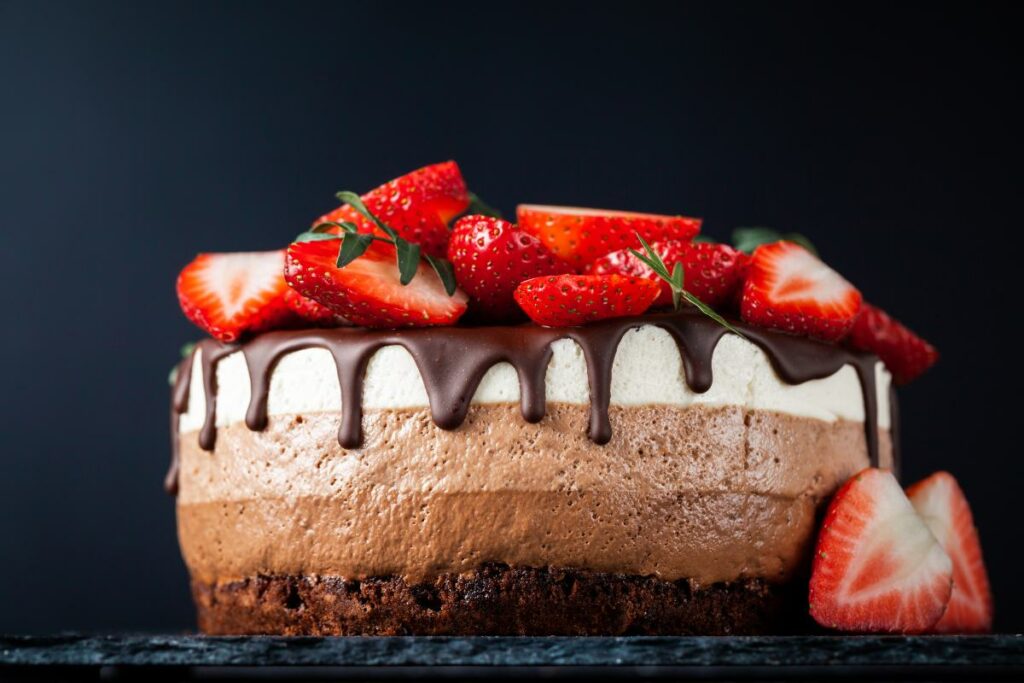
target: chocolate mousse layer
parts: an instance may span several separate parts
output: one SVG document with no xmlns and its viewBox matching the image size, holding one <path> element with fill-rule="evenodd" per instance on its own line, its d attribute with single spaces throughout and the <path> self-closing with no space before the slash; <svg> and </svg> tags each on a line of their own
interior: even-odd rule
<svg viewBox="0 0 1024 683">
<path fill-rule="evenodd" d="M 236 423 L 219 429 L 213 453 L 201 449 L 196 431 L 180 435 L 179 537 L 200 611 L 201 628 L 210 633 L 623 633 L 741 632 L 755 629 L 777 602 L 780 588 L 805 567 L 818 506 L 847 477 L 870 464 L 863 423 L 821 420 L 735 407 L 610 406 L 611 442 L 600 446 L 587 437 L 588 407 L 552 403 L 539 423 L 524 422 L 516 405 L 473 405 L 457 430 L 442 430 L 423 409 L 365 411 L 362 448 L 346 450 L 337 443 L 337 413 L 271 416 L 261 432 Z M 887 431 L 879 434 L 879 459 L 885 467 L 893 456 Z M 560 615 L 557 622 L 525 616 L 530 610 Z M 554 590 L 566 581 L 576 589 Z M 497 626 L 501 614 L 512 620 Z"/>
</svg>

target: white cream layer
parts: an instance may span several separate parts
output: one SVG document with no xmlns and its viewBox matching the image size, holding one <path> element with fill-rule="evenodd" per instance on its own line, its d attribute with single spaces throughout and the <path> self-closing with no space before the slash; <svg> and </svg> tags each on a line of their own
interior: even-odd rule
<svg viewBox="0 0 1024 683">
<path fill-rule="evenodd" d="M 865 416 L 861 387 L 854 368 L 845 366 L 829 377 L 791 386 L 778 378 L 762 349 L 736 335 L 726 334 L 716 348 L 712 361 L 713 385 L 706 393 L 695 393 L 686 385 L 681 357 L 670 333 L 652 325 L 627 332 L 617 350 L 612 373 L 611 404 L 624 406 L 649 404 L 721 406 L 741 406 L 830 421 L 841 419 L 863 422 Z M 341 400 L 334 362 L 329 352 L 323 349 L 304 349 L 284 355 L 272 373 L 267 408 L 268 415 L 299 414 L 340 410 Z M 429 408 L 428 395 L 412 356 L 402 346 L 388 346 L 377 351 L 368 364 L 364 384 L 363 409 Z M 590 403 L 586 364 L 581 348 L 572 340 L 563 339 L 552 344 L 553 355 L 546 373 L 546 401 L 573 404 Z M 217 365 L 216 425 L 221 427 L 244 420 L 250 397 L 250 382 L 244 356 L 239 351 L 224 358 Z M 488 369 L 471 401 L 478 404 L 517 403 L 520 395 L 518 379 L 513 366 L 501 362 Z M 205 402 L 201 364 L 198 357 L 193 364 L 188 410 L 180 417 L 179 431 L 185 433 L 200 429 L 204 420 Z M 879 428 L 890 428 L 889 390 L 891 377 L 880 362 L 876 367 Z"/>
</svg>

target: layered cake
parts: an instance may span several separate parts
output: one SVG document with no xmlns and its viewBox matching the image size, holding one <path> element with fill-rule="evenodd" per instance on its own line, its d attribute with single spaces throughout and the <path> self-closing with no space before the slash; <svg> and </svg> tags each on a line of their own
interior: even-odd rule
<svg viewBox="0 0 1024 683">
<path fill-rule="evenodd" d="M 693 240 L 700 222 L 690 218 L 555 207 L 520 206 L 517 225 L 502 220 L 469 193 L 454 162 L 426 167 L 363 195 L 339 193 L 344 204 L 280 252 L 201 255 L 181 273 L 177 287 L 184 313 L 212 336 L 191 347 L 174 374 L 172 422 L 174 458 L 166 484 L 177 496 L 178 533 L 203 633 L 214 634 L 711 634 L 776 632 L 808 627 L 808 580 L 813 566 L 811 616 L 825 627 L 906 631 L 931 629 L 960 597 L 963 614 L 946 630 L 980 630 L 992 612 L 983 565 L 960 567 L 950 538 L 974 549 L 977 536 L 943 534 L 943 501 L 960 492 L 953 484 L 932 495 L 931 514 L 918 514 L 892 478 L 899 462 L 894 384 L 911 380 L 935 361 L 935 350 L 880 310 L 862 302 L 860 293 L 793 237 L 742 233 L 739 247 Z M 875 539 L 895 526 L 879 512 L 892 508 L 916 535 L 896 580 L 864 592 L 847 574 L 871 559 Z M 844 501 L 876 525 L 842 537 L 867 541 L 842 568 L 819 560 L 837 541 L 818 528 L 831 495 L 860 472 Z M 926 585 L 912 618 L 874 624 L 854 622 L 851 610 L 882 612 L 878 596 Z M 898 497 L 907 507 L 875 505 L 864 513 L 864 491 Z"/>
</svg>

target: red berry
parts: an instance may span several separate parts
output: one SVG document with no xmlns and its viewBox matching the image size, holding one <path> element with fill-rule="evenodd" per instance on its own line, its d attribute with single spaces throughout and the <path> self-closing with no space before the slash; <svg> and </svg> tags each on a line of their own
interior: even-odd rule
<svg viewBox="0 0 1024 683">
<path fill-rule="evenodd" d="M 332 327 L 346 325 L 347 321 L 330 309 L 312 299 L 305 297 L 289 286 L 284 296 L 285 302 L 291 310 L 297 314 L 303 321 L 322 327 Z"/>
<path fill-rule="evenodd" d="M 699 232 L 701 220 L 693 218 L 597 209 L 553 206 L 521 205 L 517 208 L 517 219 L 521 229 L 537 237 L 554 253 L 577 268 L 581 268 L 610 252 L 637 245 L 637 233 L 648 242 L 671 240 L 689 240 Z"/>
<path fill-rule="evenodd" d="M 432 256 L 445 257 L 449 235 L 448 223 L 469 206 L 469 198 L 466 186 L 458 166 L 453 160 L 424 167 L 395 179 L 361 196 L 366 208 L 387 225 L 393 228 L 406 240 L 419 244 L 423 252 Z M 371 233 L 380 232 L 375 225 L 348 205 L 344 205 L 318 219 L 314 225 L 327 221 L 349 221 L 358 225 L 361 231 Z"/>
<path fill-rule="evenodd" d="M 759 246 L 752 255 L 741 301 L 741 316 L 746 322 L 828 341 L 836 341 L 847 335 L 852 327 L 862 302 L 861 293 L 833 270 L 804 248 L 792 242 L 781 241 Z"/>
<path fill-rule="evenodd" d="M 515 224 L 493 217 L 475 215 L 463 217 L 454 225 L 448 247 L 448 259 L 451 261 L 458 283 L 471 296 L 473 308 L 491 319 L 507 319 L 522 315 L 513 298 L 516 287 L 524 280 L 534 277 L 574 272 L 572 267 L 554 255 L 536 238 L 520 230 Z"/>
<path fill-rule="evenodd" d="M 453 325 L 466 310 L 467 295 L 458 289 L 452 297 L 446 293 L 439 277 L 425 261 L 421 261 L 415 276 L 407 286 L 401 284 L 393 245 L 375 240 L 366 252 L 343 268 L 336 267 L 341 239 L 328 239 L 293 243 L 288 247 L 285 277 L 289 285 L 301 294 L 325 306 L 356 325 L 383 328 Z"/>
<path fill-rule="evenodd" d="M 953 587 L 949 605 L 941 619 L 930 630 L 940 633 L 984 633 L 992 629 L 993 606 L 988 577 L 983 560 L 980 542 L 966 498 L 953 476 L 946 472 L 938 472 L 908 488 L 907 493 L 916 511 L 924 520 L 952 561 Z"/>
<path fill-rule="evenodd" d="M 538 324 L 553 327 L 575 326 L 602 319 L 643 314 L 652 304 L 660 291 L 657 284 L 648 279 L 616 275 L 556 275 L 533 278 L 521 283 L 514 292 L 515 300 L 531 319 Z"/>
<path fill-rule="evenodd" d="M 284 251 L 241 253 L 201 253 L 180 272 L 177 282 L 177 292 L 181 308 L 189 320 L 222 342 L 234 342 L 244 335 L 293 324 L 295 318 L 284 299 L 288 287 L 283 277 Z"/>
<path fill-rule="evenodd" d="M 953 577 L 953 563 L 926 524 L 918 515 L 890 471 L 870 468 L 854 476 L 838 490 L 825 515 L 814 555 L 809 595 L 811 616 L 822 626 L 846 631 L 899 633 L 920 633 L 930 630 L 941 618 L 950 599 Z"/>
<path fill-rule="evenodd" d="M 906 327 L 875 306 L 865 303 L 853 326 L 849 339 L 850 345 L 858 349 L 874 353 L 884 362 L 898 384 L 905 384 L 917 378 L 938 360 L 939 354 L 933 346 L 915 334 Z"/>
<path fill-rule="evenodd" d="M 725 244 L 669 240 L 650 244 L 651 248 L 658 254 L 671 272 L 675 263 L 682 263 L 684 270 L 684 288 L 709 306 L 716 307 L 730 300 L 741 284 L 746 255 Z M 667 306 L 673 304 L 671 287 L 628 249 L 609 253 L 590 264 L 585 272 L 592 274 L 608 274 L 615 273 L 647 278 L 657 281 L 661 287 L 661 292 L 654 306 Z"/>
</svg>

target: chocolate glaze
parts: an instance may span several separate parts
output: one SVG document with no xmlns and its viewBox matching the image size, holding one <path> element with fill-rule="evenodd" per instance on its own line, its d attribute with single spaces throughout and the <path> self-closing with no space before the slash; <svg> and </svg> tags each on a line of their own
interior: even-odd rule
<svg viewBox="0 0 1024 683">
<path fill-rule="evenodd" d="M 589 438 L 600 445 L 608 442 L 612 435 L 609 410 L 612 365 L 618 344 L 626 332 L 646 324 L 663 328 L 673 337 L 681 353 L 687 386 L 699 394 L 712 387 L 712 357 L 718 342 L 728 330 L 695 310 L 613 319 L 574 328 L 547 328 L 529 324 L 510 326 L 421 328 L 398 331 L 348 328 L 271 331 L 242 344 L 225 345 L 209 338 L 200 342 L 206 410 L 198 445 L 212 451 L 216 436 L 216 366 L 220 359 L 238 350 L 244 354 L 251 382 L 251 396 L 245 420 L 251 430 L 261 430 L 267 425 L 267 401 L 271 376 L 276 363 L 287 353 L 306 348 L 325 348 L 334 357 L 341 394 L 341 421 L 338 437 L 339 445 L 350 450 L 361 444 L 362 388 L 367 363 L 378 348 L 398 344 L 410 352 L 423 378 L 434 422 L 443 429 L 455 429 L 464 421 L 473 395 L 487 370 L 496 363 L 508 362 L 516 369 L 521 389 L 520 413 L 527 422 L 538 422 L 545 414 L 545 378 L 553 341 L 566 338 L 574 340 L 582 349 L 587 365 L 590 394 Z M 778 376 L 789 385 L 826 377 L 848 364 L 856 370 L 862 389 L 865 411 L 865 433 L 871 464 L 878 465 L 877 396 L 875 378 L 876 356 L 829 344 L 733 322 L 748 339 L 764 351 Z M 177 434 L 177 417 L 187 409 L 192 357 L 181 363 L 173 392 L 172 432 Z M 176 449 L 164 487 L 173 494 L 177 485 L 178 458 Z"/>
</svg>

